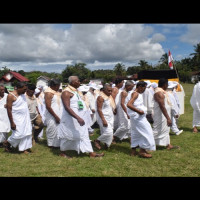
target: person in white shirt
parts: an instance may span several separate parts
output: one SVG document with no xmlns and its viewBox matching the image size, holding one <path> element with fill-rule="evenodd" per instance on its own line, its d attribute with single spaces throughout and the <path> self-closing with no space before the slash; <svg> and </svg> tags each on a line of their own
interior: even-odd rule
<svg viewBox="0 0 200 200">
<path fill-rule="evenodd" d="M 193 91 L 190 101 L 190 103 L 193 109 L 193 133 L 198 133 L 198 131 L 197 127 L 200 127 L 200 82 L 199 82 L 197 83 L 196 83 L 193 89 Z"/>
<path fill-rule="evenodd" d="M 10 123 L 7 112 L 7 98 L 8 94 L 6 92 L 5 94 L 5 89 L 4 85 L 0 85 L 0 147 L 4 144 L 2 143 L 8 139 L 8 134 L 10 131 L 11 130 Z"/>
</svg>

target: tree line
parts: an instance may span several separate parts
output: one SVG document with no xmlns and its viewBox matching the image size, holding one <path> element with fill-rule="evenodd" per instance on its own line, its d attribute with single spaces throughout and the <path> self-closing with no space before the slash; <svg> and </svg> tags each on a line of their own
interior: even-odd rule
<svg viewBox="0 0 200 200">
<path fill-rule="evenodd" d="M 152 70 L 169 69 L 168 62 L 168 53 L 164 53 L 157 64 L 153 66 L 144 60 L 140 60 L 136 66 L 126 66 L 122 63 L 118 63 L 114 66 L 112 70 L 104 69 L 100 69 L 92 71 L 86 67 L 86 63 L 77 63 L 73 65 L 67 65 L 65 69 L 60 73 L 51 72 L 51 73 L 39 71 L 26 72 L 22 70 L 16 71 L 17 72 L 29 79 L 31 83 L 36 83 L 39 76 L 46 76 L 50 78 L 54 78 L 59 79 L 64 83 L 68 83 L 68 77 L 73 75 L 77 75 L 80 79 L 81 83 L 82 82 L 88 83 L 90 79 L 102 79 L 103 82 L 112 82 L 116 76 L 120 76 L 124 77 L 130 75 L 136 74 L 142 70 Z M 173 64 L 177 70 L 179 76 L 180 82 L 186 82 L 191 83 L 191 78 L 192 72 L 199 71 L 200 67 L 200 43 L 194 46 L 194 53 L 190 53 L 190 57 L 177 61 L 175 60 Z M 11 69 L 4 67 L 0 71 L 0 78 Z"/>
</svg>

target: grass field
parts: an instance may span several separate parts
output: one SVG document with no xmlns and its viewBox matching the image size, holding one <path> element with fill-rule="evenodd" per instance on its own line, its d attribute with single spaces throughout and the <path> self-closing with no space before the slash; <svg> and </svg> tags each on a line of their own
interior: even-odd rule
<svg viewBox="0 0 200 200">
<path fill-rule="evenodd" d="M 75 151 L 69 151 L 69 155 L 73 156 L 73 159 L 69 160 L 59 156 L 59 150 L 55 149 L 53 150 L 48 148 L 45 140 L 33 147 L 33 153 L 27 155 L 16 152 L 10 153 L 4 152 L 3 148 L 0 149 L 0 176 L 3 177 L 196 177 L 200 176 L 200 134 L 192 133 L 192 108 L 189 102 L 194 85 L 192 84 L 182 84 L 186 93 L 185 100 L 185 114 L 180 117 L 179 122 L 179 127 L 185 131 L 179 136 L 170 133 L 171 144 L 180 146 L 180 149 L 173 150 L 169 151 L 163 148 L 159 148 L 154 152 L 152 154 L 154 158 L 148 159 L 137 157 L 130 157 L 130 145 L 128 140 L 112 145 L 109 150 L 102 150 L 98 152 L 105 152 L 105 156 L 101 158 L 89 158 L 89 156 L 85 154 L 78 155 Z M 95 135 L 90 138 L 92 139 L 97 138 L 99 130 L 95 129 Z"/>
</svg>

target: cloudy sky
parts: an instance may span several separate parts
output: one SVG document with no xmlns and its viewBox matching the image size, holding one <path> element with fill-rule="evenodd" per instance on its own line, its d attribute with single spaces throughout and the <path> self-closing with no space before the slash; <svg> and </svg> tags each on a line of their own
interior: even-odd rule
<svg viewBox="0 0 200 200">
<path fill-rule="evenodd" d="M 74 64 L 80 62 L 87 63 L 86 67 L 92 70 L 99 69 L 112 69 L 118 62 L 123 63 L 126 67 L 130 66 L 137 65 L 140 60 L 144 60 L 153 65 L 157 64 L 163 54 L 171 51 L 174 60 L 179 60 L 187 57 L 194 52 L 194 45 L 200 42 L 200 24 L 0 24 L 0 68 L 6 66 L 12 70 L 21 70 L 28 71 L 37 70 L 51 72 L 56 72 L 60 73 L 68 64 Z"/>
</svg>

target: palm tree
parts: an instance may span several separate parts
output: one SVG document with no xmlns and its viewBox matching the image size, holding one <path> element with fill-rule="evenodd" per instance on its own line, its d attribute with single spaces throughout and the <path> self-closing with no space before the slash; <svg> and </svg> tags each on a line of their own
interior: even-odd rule
<svg viewBox="0 0 200 200">
<path fill-rule="evenodd" d="M 141 68 L 141 69 L 145 69 L 145 70 L 149 68 L 148 62 L 147 62 L 144 60 L 140 60 L 139 63 L 138 63 Z"/>
<path fill-rule="evenodd" d="M 168 65 L 168 54 L 166 53 L 164 54 L 163 54 L 159 61 L 159 63 L 163 64 Z"/>
<path fill-rule="evenodd" d="M 193 58 L 192 58 L 194 62 L 194 65 L 200 66 L 200 43 L 198 43 L 198 44 L 194 46 L 194 51 L 196 52 L 189 55 L 193 55 Z"/>
</svg>

